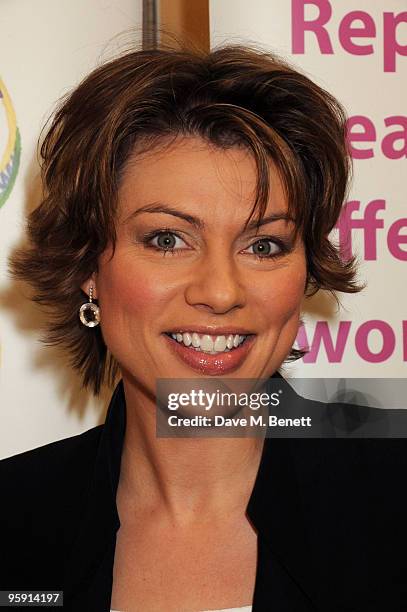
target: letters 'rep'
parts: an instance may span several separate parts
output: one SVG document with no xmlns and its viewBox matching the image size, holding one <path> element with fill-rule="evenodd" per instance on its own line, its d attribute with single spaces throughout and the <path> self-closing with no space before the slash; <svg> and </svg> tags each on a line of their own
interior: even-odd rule
<svg viewBox="0 0 407 612">
<path fill-rule="evenodd" d="M 309 32 L 315 35 L 321 54 L 334 54 L 330 31 L 332 14 L 332 7 L 329 0 L 292 0 L 292 54 L 303 54 L 305 50 L 305 33 Z M 354 55 L 372 55 L 375 51 L 374 41 L 377 37 L 377 29 L 375 19 L 366 11 L 354 10 L 344 15 L 339 24 L 338 33 L 338 40 L 341 47 L 348 53 Z M 404 38 L 407 42 L 407 10 L 397 14 L 390 12 L 384 12 L 382 18 L 383 62 L 384 72 L 396 72 L 396 56 L 407 56 L 407 43 L 400 42 L 404 26 Z M 313 13 L 312 17 L 306 18 L 306 10 Z"/>
</svg>

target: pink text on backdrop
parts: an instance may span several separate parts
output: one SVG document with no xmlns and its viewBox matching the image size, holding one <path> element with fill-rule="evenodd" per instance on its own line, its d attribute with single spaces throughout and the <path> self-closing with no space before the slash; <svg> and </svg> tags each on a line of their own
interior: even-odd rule
<svg viewBox="0 0 407 612">
<path fill-rule="evenodd" d="M 364 260 L 377 260 L 377 234 L 378 230 L 387 231 L 387 246 L 390 253 L 394 258 L 403 261 L 407 261 L 407 235 L 401 232 L 407 229 L 407 218 L 402 218 L 394 220 L 388 229 L 385 229 L 385 222 L 383 218 L 378 218 L 378 212 L 386 210 L 386 201 L 383 199 L 376 199 L 369 202 L 365 207 L 362 213 L 359 212 L 361 202 L 357 200 L 348 201 L 343 207 L 338 221 L 335 226 L 339 231 L 339 242 L 341 258 L 346 261 L 353 255 L 352 244 L 352 230 L 357 229 L 363 231 L 364 243 L 364 252 L 361 254 Z M 357 219 L 353 216 L 356 211 L 360 214 Z M 401 245 L 405 245 L 404 249 Z"/>
<path fill-rule="evenodd" d="M 350 153 L 353 158 L 360 160 L 373 158 L 376 153 L 374 146 L 356 146 L 355 143 L 364 143 L 367 145 L 371 145 L 377 142 L 377 131 L 374 123 L 369 117 L 362 115 L 356 115 L 348 118 L 347 123 L 347 134 Z M 384 118 L 384 124 L 386 128 L 391 128 L 381 141 L 381 151 L 387 159 L 395 160 L 403 158 L 407 158 L 407 116 L 397 115 Z"/>
<path fill-rule="evenodd" d="M 298 347 L 309 351 L 303 358 L 304 363 L 316 363 L 323 344 L 329 364 L 342 362 L 346 348 L 350 341 L 350 332 L 355 323 L 350 321 L 340 321 L 335 335 L 331 330 L 327 321 L 316 321 L 311 341 L 304 324 L 300 325 L 296 340 Z M 358 326 L 354 335 L 354 345 L 356 352 L 361 359 L 370 363 L 380 363 L 389 359 L 394 353 L 396 346 L 396 333 L 388 322 L 378 319 L 372 319 L 364 322 Z M 407 362 L 407 320 L 402 321 L 401 337 L 403 345 L 402 360 Z M 381 349 L 373 352 L 369 346 L 369 337 L 372 332 L 380 333 L 381 339 Z"/>
<path fill-rule="evenodd" d="M 305 54 L 305 33 L 309 32 L 315 35 L 321 54 L 334 54 L 334 48 L 332 44 L 333 28 L 331 21 L 332 13 L 332 6 L 330 0 L 292 0 L 292 54 Z M 353 10 L 344 15 L 339 25 L 338 32 L 338 41 L 343 50 L 352 55 L 362 56 L 374 54 L 376 50 L 371 39 L 376 39 L 377 29 L 375 20 L 368 12 L 360 10 Z M 382 17 L 383 31 L 382 36 L 383 56 L 383 64 L 384 72 L 396 72 L 396 56 L 407 56 L 407 43 L 399 42 L 403 32 L 401 25 L 407 26 L 407 10 L 397 14 L 390 12 L 384 12 Z M 316 8 L 318 12 L 317 18 L 306 19 L 305 12 L 307 6 Z"/>
</svg>

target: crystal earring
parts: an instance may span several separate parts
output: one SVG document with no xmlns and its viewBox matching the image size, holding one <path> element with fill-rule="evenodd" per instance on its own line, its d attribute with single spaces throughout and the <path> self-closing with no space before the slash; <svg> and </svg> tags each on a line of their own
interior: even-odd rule
<svg viewBox="0 0 407 612">
<path fill-rule="evenodd" d="M 93 302 L 93 285 L 90 285 L 89 294 L 89 301 L 85 303 L 80 307 L 79 312 L 79 317 L 83 325 L 90 327 L 94 327 L 98 325 L 100 321 L 100 310 L 98 306 Z"/>
</svg>

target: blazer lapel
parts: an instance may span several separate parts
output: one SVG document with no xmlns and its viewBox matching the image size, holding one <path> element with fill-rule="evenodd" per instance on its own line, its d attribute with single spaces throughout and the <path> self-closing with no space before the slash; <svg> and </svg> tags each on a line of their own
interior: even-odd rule
<svg viewBox="0 0 407 612">
<path fill-rule="evenodd" d="M 265 437 L 262 456 L 257 476 L 247 509 L 247 515 L 258 532 L 258 562 L 253 607 L 253 612 L 272 610 L 295 612 L 317 610 L 316 604 L 315 587 L 310 569 L 310 545 L 307 535 L 300 495 L 300 486 L 295 466 L 295 439 Z M 277 373 L 273 378 L 280 378 L 283 385 L 286 381 Z M 287 391 L 298 397 L 291 388 Z M 271 436 L 268 429 L 266 436 Z"/>
<path fill-rule="evenodd" d="M 75 542 L 65 566 L 64 609 L 73 611 L 86 610 L 109 611 L 112 587 L 114 557 L 116 534 L 120 526 L 120 522 L 116 505 L 116 494 L 120 471 L 120 465 L 126 422 L 124 390 L 121 381 L 113 394 L 108 410 L 97 453 L 93 478 L 88 493 L 83 516 Z"/>
<path fill-rule="evenodd" d="M 302 587 L 287 569 L 286 565 L 281 562 L 280 558 L 273 553 L 266 539 L 260 536 L 258 542 L 258 564 L 252 610 L 255 612 L 267 612 L 274 610 L 281 612 L 315 612 L 317 609 L 310 598 L 309 594 L 305 592 Z"/>
</svg>

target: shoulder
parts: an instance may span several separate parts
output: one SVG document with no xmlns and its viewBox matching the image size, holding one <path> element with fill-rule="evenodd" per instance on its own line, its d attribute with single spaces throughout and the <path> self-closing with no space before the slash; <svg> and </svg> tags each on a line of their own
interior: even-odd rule
<svg viewBox="0 0 407 612">
<path fill-rule="evenodd" d="M 398 609 L 389 602 L 407 596 L 407 587 L 405 581 L 407 566 L 405 554 L 407 543 L 405 476 L 407 472 L 407 439 L 325 439 L 291 440 L 296 476 L 298 480 L 299 502 L 310 548 L 310 561 L 319 577 L 320 592 L 326 591 L 327 601 L 334 585 L 346 600 L 345 594 L 340 588 L 340 581 L 348 585 L 348 593 L 357 601 L 368 601 L 372 609 Z"/>
<path fill-rule="evenodd" d="M 50 587 L 55 588 L 58 584 L 56 576 L 61 576 L 64 553 L 69 549 L 74 538 L 92 476 L 99 442 L 104 425 L 100 425 L 81 434 L 61 440 L 30 450 L 0 461 L 0 485 L 2 502 L 0 506 L 0 518 L 3 559 L 7 559 L 5 568 L 0 561 L 1 588 L 14 588 L 14 581 L 27 585 L 31 576 L 35 579 L 37 569 L 41 571 L 46 568 L 45 575 L 50 577 Z M 28 575 L 22 576 L 24 566 Z"/>
<path fill-rule="evenodd" d="M 57 489 L 65 490 L 69 487 L 80 488 L 81 484 L 86 481 L 92 467 L 92 461 L 95 457 L 103 426 L 99 425 L 81 434 L 47 444 L 43 446 L 18 454 L 0 461 L 0 479 L 3 499 L 7 499 L 12 506 L 20 497 L 30 495 L 31 500 L 35 499 L 47 502 L 49 496 L 53 498 Z"/>
<path fill-rule="evenodd" d="M 401 438 L 304 438 L 296 440 L 292 440 L 291 444 L 294 454 L 298 454 L 322 467 L 329 461 L 330 467 L 335 467 L 339 470 L 346 470 L 352 465 L 356 467 L 354 462 L 362 463 L 364 467 L 382 471 L 392 467 L 397 470 L 407 467 L 407 439 Z"/>
<path fill-rule="evenodd" d="M 335 498 L 346 491 L 348 496 L 354 493 L 354 501 L 359 500 L 361 504 L 375 498 L 376 509 L 388 506 L 390 500 L 404 496 L 404 488 L 399 486 L 407 470 L 407 437 L 391 437 L 388 425 L 388 416 L 391 412 L 393 420 L 395 411 L 369 408 L 352 404 L 336 403 L 327 403 L 301 398 L 300 409 L 303 414 L 310 415 L 317 425 L 315 437 L 291 439 L 290 447 L 300 481 L 307 482 L 312 479 L 311 491 L 315 496 L 319 489 L 326 499 L 330 491 Z M 407 421 L 407 411 L 397 411 Z M 388 497 L 381 495 L 385 491 L 389 493 Z"/>
<path fill-rule="evenodd" d="M 382 476 L 392 478 L 404 472 L 407 467 L 407 410 L 382 409 L 348 403 L 333 402 L 327 403 L 306 398 L 296 395 L 293 402 L 295 414 L 311 417 L 312 425 L 308 432 L 306 428 L 301 430 L 298 437 L 292 443 L 293 454 L 299 456 L 299 464 L 302 460 L 313 465 L 323 473 L 329 468 L 336 477 L 342 477 L 348 481 L 364 472 L 365 476 L 373 473 L 376 478 Z"/>
<path fill-rule="evenodd" d="M 407 471 L 407 439 L 376 438 L 342 439 L 325 438 L 327 439 L 306 439 L 290 440 L 290 448 L 299 482 L 306 484 L 308 492 L 314 496 L 319 493 L 327 499 L 330 494 L 336 499 L 341 495 L 346 495 L 348 501 L 353 495 L 353 506 L 358 499 L 362 505 L 373 501 L 376 509 L 390 508 L 396 499 L 406 501 L 405 489 L 402 485 Z"/>
<path fill-rule="evenodd" d="M 87 485 L 91 477 L 99 441 L 104 425 L 100 425 L 81 434 L 47 444 L 43 446 L 13 456 L 0 461 L 0 480 L 3 503 L 0 510 L 1 514 L 7 513 L 12 515 L 27 512 L 43 511 L 48 508 L 54 508 L 58 504 L 74 495 L 76 498 Z"/>
</svg>

